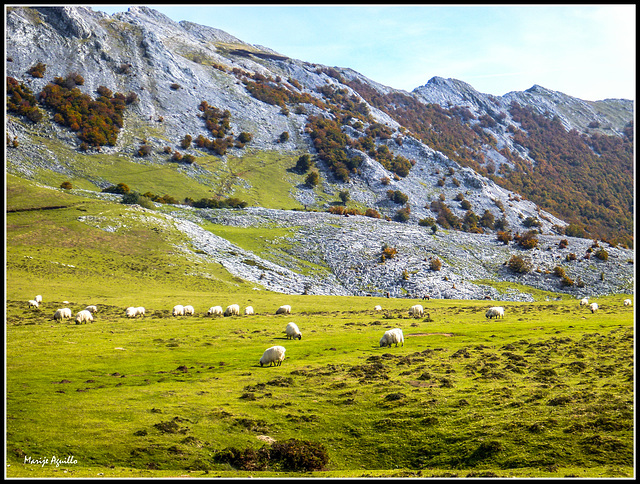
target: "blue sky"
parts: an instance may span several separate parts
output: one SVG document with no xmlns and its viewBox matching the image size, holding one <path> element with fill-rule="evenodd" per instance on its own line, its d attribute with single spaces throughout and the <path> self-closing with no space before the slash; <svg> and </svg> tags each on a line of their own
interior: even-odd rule
<svg viewBox="0 0 640 484">
<path fill-rule="evenodd" d="M 635 99 L 636 4 L 600 5 L 469 5 L 465 6 L 403 5 L 254 5 L 190 5 L 174 6 L 147 4 L 175 21 L 185 20 L 220 29 L 247 43 L 263 45 L 289 57 L 329 66 L 348 67 L 383 85 L 410 91 L 436 76 L 458 79 L 468 83 L 480 92 L 499 96 L 511 91 L 524 91 L 535 84 L 582 99 L 594 101 L 609 98 Z M 111 14 L 126 10 L 130 5 L 109 6 L 97 5 L 91 8 Z"/>
</svg>

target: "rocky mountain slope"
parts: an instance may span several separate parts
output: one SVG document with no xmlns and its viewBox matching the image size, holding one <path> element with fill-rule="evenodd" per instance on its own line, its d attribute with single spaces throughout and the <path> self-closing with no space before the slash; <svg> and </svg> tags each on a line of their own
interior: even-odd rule
<svg viewBox="0 0 640 484">
<path fill-rule="evenodd" d="M 236 223 L 239 216 L 248 225 L 256 223 L 256 217 L 267 217 L 274 223 L 300 227 L 289 244 L 294 260 L 306 259 L 327 268 L 320 279 L 304 278 L 292 263 L 276 262 L 283 269 L 267 272 L 267 280 L 246 264 L 229 268 L 230 271 L 275 290 L 312 293 L 363 294 L 388 292 L 396 296 L 429 293 L 435 297 L 480 297 L 492 293 L 492 289 L 473 283 L 479 280 L 512 281 L 519 278 L 537 287 L 557 290 L 557 284 L 550 284 L 548 277 L 517 277 L 500 268 L 507 256 L 521 249 L 496 243 L 496 228 L 491 224 L 472 230 L 433 233 L 418 222 L 438 215 L 431 208 L 439 200 L 468 228 L 470 210 L 479 217 L 487 213 L 517 234 L 531 229 L 531 222 L 547 240 L 539 274 L 549 273 L 562 254 L 552 249 L 569 223 L 424 142 L 390 113 L 388 106 L 376 106 L 359 87 L 377 96 L 404 95 L 426 105 L 469 110 L 468 126 L 478 124 L 474 120 L 503 113 L 504 123 L 475 129 L 485 140 L 472 148 L 497 165 L 514 165 L 505 155 L 505 148 L 532 162 L 528 151 L 516 142 L 512 132 L 505 128 L 513 121 L 507 108 L 514 100 L 548 116 L 557 116 L 567 130 L 573 129 L 585 133 L 596 131 L 620 137 L 633 116 L 633 102 L 613 99 L 592 104 L 535 86 L 524 93 L 510 93 L 501 98 L 480 94 L 464 82 L 436 77 L 412 93 L 391 90 L 350 69 L 332 68 L 289 58 L 263 47 L 245 43 L 218 29 L 186 22 L 176 22 L 147 7 L 131 7 L 128 12 L 110 16 L 84 7 L 9 8 L 7 13 L 7 74 L 37 95 L 58 76 L 61 85 L 73 73 L 81 75 L 83 83 L 73 84 L 81 92 L 95 97 L 101 86 L 114 93 L 135 93 L 136 101 L 128 105 L 115 143 L 86 148 L 72 130 L 58 123 L 51 110 L 43 109 L 43 120 L 34 124 L 21 116 L 9 115 L 6 138 L 19 145 L 7 151 L 7 172 L 52 185 L 52 173 L 89 181 L 96 192 L 119 182 L 117 173 L 88 177 L 84 163 L 66 163 L 50 149 L 43 149 L 38 137 L 61 140 L 79 155 L 115 155 L 132 162 L 159 168 L 172 164 L 166 153 L 179 151 L 195 160 L 180 172 L 207 186 L 216 176 L 207 166 L 213 150 L 180 143 L 187 135 L 194 139 L 211 139 L 202 103 L 228 113 L 226 137 L 250 133 L 251 139 L 244 147 L 236 142 L 217 158 L 225 164 L 229 156 L 242 157 L 245 153 L 276 152 L 291 155 L 293 167 L 296 158 L 305 153 L 315 155 L 315 168 L 320 175 L 320 186 L 290 185 L 289 194 L 301 207 L 326 210 L 332 206 L 328 199 L 347 189 L 352 203 L 368 207 L 388 218 L 350 217 L 349 220 L 325 213 L 261 211 L 259 208 L 223 215 L 219 210 L 198 217 L 216 220 L 218 224 Z M 339 120 L 340 131 L 347 141 L 339 148 L 345 161 L 359 160 L 349 172 L 348 181 L 341 181 L 325 152 L 330 149 L 318 144 L 319 131 L 323 136 L 330 128 L 321 129 L 315 119 Z M 611 251 L 620 251 L 609 260 L 617 279 L 599 291 L 628 290 L 631 252 L 611 247 Z M 211 243 L 199 230 L 185 221 L 179 226 L 193 235 L 204 252 L 214 254 L 224 242 Z M 374 265 L 382 243 L 402 246 L 405 257 Z M 406 159 L 412 163 L 408 172 L 399 175 L 379 154 L 389 152 L 392 159 Z M 437 274 L 425 272 L 428 257 L 449 255 L 444 271 Z M 579 270 L 581 281 L 594 281 L 600 277 L 601 267 Z M 228 187 L 227 197 L 238 187 L 251 184 L 239 174 Z M 28 73 L 38 62 L 47 65 L 42 78 Z M 407 198 L 404 204 L 389 199 L 389 190 L 402 193 Z M 570 239 L 585 254 L 591 239 Z M 404 224 L 390 221 L 408 205 Z M 150 147 L 145 157 L 139 155 L 141 144 Z M 364 148 L 364 140 L 373 139 L 373 148 Z M 365 233 L 366 248 L 356 249 Z M 411 277 L 398 279 L 404 270 L 412 273 Z M 269 283 L 268 274 L 281 274 Z"/>
</svg>

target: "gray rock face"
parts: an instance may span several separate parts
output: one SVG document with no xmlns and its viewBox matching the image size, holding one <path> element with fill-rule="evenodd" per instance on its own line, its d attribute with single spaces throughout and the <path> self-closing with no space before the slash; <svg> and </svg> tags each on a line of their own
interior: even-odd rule
<svg viewBox="0 0 640 484">
<path fill-rule="evenodd" d="M 625 249 L 606 247 L 610 258 L 605 262 L 593 257 L 585 258 L 593 241 L 577 238 L 540 235 L 537 249 L 525 251 L 512 244 L 506 246 L 493 236 L 444 231 L 433 234 L 426 228 L 359 216 L 346 217 L 319 212 L 286 211 L 260 208 L 248 208 L 241 210 L 194 210 L 192 223 L 176 222 L 194 240 L 194 245 L 237 276 L 278 292 L 297 294 L 365 295 L 418 298 L 428 295 L 432 298 L 463 299 L 482 299 L 486 296 L 499 300 L 532 301 L 532 296 L 516 288 L 521 284 L 553 292 L 564 292 L 579 297 L 631 292 L 633 287 L 633 252 Z M 272 251 L 259 257 L 199 228 L 195 222 L 202 219 L 222 225 L 265 228 L 265 233 L 273 226 L 290 229 L 292 233 L 274 245 Z M 524 274 L 514 274 L 504 265 L 514 254 L 523 257 L 531 266 L 531 272 Z M 582 286 L 564 287 L 553 271 L 556 266 L 562 266 L 571 279 L 582 282 Z M 381 257 L 383 246 L 396 248 L 397 255 L 382 262 Z M 317 275 L 303 275 L 308 263 L 316 268 Z M 442 262 L 441 270 L 433 270 L 430 263 L 434 258 Z M 506 289 L 496 289 L 489 281 L 503 283 Z M 561 250 L 558 246 L 564 237 L 570 244 Z M 576 260 L 568 262 L 566 257 L 571 253 L 577 254 Z M 184 218 L 184 214 L 173 213 L 173 217 Z"/>
</svg>

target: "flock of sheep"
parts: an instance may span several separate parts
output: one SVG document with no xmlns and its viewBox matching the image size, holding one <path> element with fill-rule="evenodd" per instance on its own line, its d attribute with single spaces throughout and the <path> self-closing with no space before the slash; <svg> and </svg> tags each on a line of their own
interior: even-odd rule
<svg viewBox="0 0 640 484">
<path fill-rule="evenodd" d="M 276 345 L 265 350 L 259 361 L 260 366 L 280 366 L 285 358 L 286 349 L 282 346 Z M 385 332 L 379 342 L 380 347 L 390 347 L 393 343 L 397 347 L 399 343 L 404 347 L 404 337 L 401 328 L 394 328 Z M 208 309 L 207 316 L 240 316 L 240 308 L 239 304 L 231 304 L 223 311 L 221 306 L 215 306 Z M 97 312 L 97 306 L 90 305 L 76 314 L 75 323 L 80 324 L 94 321 L 93 314 Z M 295 322 L 289 322 L 285 329 L 286 339 L 296 339 L 301 340 L 302 336 L 301 332 Z M 181 316 L 194 315 L 195 311 L 192 305 L 175 305 L 172 310 L 172 316 Z M 485 318 L 504 318 L 505 311 L 504 307 L 497 306 L 488 308 L 485 314 Z M 57 321 L 73 318 L 70 308 L 60 308 L 55 311 L 53 319 Z M 143 317 L 145 313 L 145 307 L 128 307 L 125 311 L 126 316 L 130 318 Z M 422 305 L 416 304 L 409 309 L 409 316 L 420 317 L 424 316 L 424 309 Z M 589 299 L 586 297 L 580 300 L 580 306 L 588 305 L 593 314 L 600 308 L 596 302 L 589 303 Z M 43 296 L 37 295 L 34 299 L 28 301 L 29 308 L 38 308 Z M 283 305 L 276 310 L 276 314 L 291 314 L 291 305 Z M 254 310 L 252 306 L 247 306 L 244 311 L 244 315 L 254 315 Z M 624 299 L 624 307 L 632 304 L 631 299 Z M 382 311 L 381 305 L 376 305 L 373 310 Z"/>
</svg>

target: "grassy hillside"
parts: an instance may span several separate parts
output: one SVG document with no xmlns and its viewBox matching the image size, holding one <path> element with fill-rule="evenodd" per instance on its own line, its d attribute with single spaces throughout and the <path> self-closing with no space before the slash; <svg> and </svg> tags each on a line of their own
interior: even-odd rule
<svg viewBox="0 0 640 484">
<path fill-rule="evenodd" d="M 257 310 L 256 316 L 213 319 L 204 315 L 208 305 L 244 299 L 206 296 L 174 297 L 172 302 L 194 303 L 197 316 L 172 318 L 170 301 L 147 305 L 145 319 L 126 320 L 123 306 L 100 304 L 94 324 L 53 323 L 52 312 L 61 304 L 55 295 L 47 295 L 42 308 L 29 311 L 23 301 L 7 301 L 7 371 L 9 476 L 73 476 L 167 475 L 222 476 L 300 475 L 301 470 L 271 466 L 261 472 L 251 453 L 236 461 L 219 461 L 220 451 L 235 449 L 235 455 L 267 445 L 257 437 L 266 435 L 280 442 L 296 439 L 324 445 L 328 456 L 325 470 L 312 475 L 399 475 L 600 476 L 631 476 L 633 449 L 633 313 L 614 296 L 601 301 L 601 311 L 594 315 L 572 303 L 506 304 L 507 316 L 501 322 L 484 319 L 485 302 L 436 301 L 427 303 L 427 317 L 414 320 L 407 317 L 407 301 L 365 298 L 291 297 L 293 315 L 275 316 L 279 298 L 253 297 L 244 300 Z M 287 347 L 287 358 L 281 367 L 260 367 L 257 362 L 265 348 L 277 344 Z M 390 327 L 401 327 L 405 334 L 405 346 L 380 349 L 377 339 Z M 24 457 L 36 458 L 72 455 L 78 463 L 59 467 L 24 464 Z M 304 336 L 301 341 L 286 340 L 282 329 L 290 319 L 296 321 Z M 93 300 L 73 300 L 69 305 L 75 311 Z M 370 310 L 378 302 L 385 308 L 382 314 Z"/>
<path fill-rule="evenodd" d="M 414 319 L 407 317 L 412 300 L 361 297 L 291 296 L 260 290 L 230 275 L 220 265 L 204 263 L 181 249 L 186 242 L 162 217 L 121 204 L 82 198 L 8 176 L 6 316 L 7 477 L 313 476 L 427 476 L 628 477 L 633 475 L 633 309 L 622 306 L 623 295 L 597 299 L 601 309 L 594 315 L 571 300 L 528 303 L 441 300 L 425 301 L 425 317 Z M 67 305 L 75 313 L 89 304 L 98 304 L 95 323 L 53 322 L 54 310 Z M 257 315 L 215 319 L 205 315 L 210 305 L 253 305 Z M 287 358 L 280 367 L 259 367 L 261 352 L 275 344 L 286 346 Z M 382 348 L 377 344 L 385 329 L 400 327 L 405 335 L 405 346 Z M 227 236 L 259 250 L 260 243 L 247 232 L 228 230 Z M 486 320 L 483 312 L 493 303 L 506 306 L 505 320 Z M 304 334 L 301 341 L 285 340 L 284 326 L 294 320 Z M 197 315 L 175 318 L 170 314 L 174 304 L 192 304 Z M 143 305 L 147 316 L 136 320 L 125 318 L 125 307 Z M 294 307 L 291 316 L 275 316 L 275 310 L 286 302 Z M 41 293 L 45 301 L 38 309 L 29 309 L 26 302 Z M 277 445 L 290 450 L 276 455 Z M 51 463 L 53 455 L 67 463 Z"/>
</svg>

